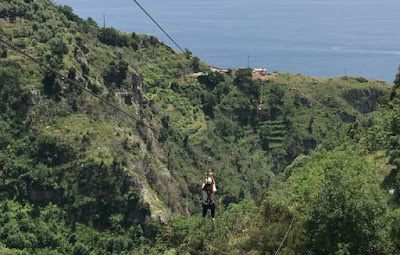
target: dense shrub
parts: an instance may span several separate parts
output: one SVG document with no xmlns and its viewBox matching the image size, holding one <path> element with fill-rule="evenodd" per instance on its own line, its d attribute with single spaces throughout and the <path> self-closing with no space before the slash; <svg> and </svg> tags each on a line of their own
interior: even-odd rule
<svg viewBox="0 0 400 255">
<path fill-rule="evenodd" d="M 19 64 L 12 62 L 4 61 L 0 67 L 0 113 L 8 113 L 16 119 L 19 119 L 24 117 L 27 110 L 26 104 L 27 96 L 27 92 L 22 89 L 21 80 L 22 75 L 23 77 L 23 72 Z M 18 115 L 12 115 L 18 112 Z"/>
<path fill-rule="evenodd" d="M 204 113 L 210 116 L 213 116 L 214 114 L 214 108 L 218 103 L 217 98 L 213 93 L 209 92 L 204 92 L 203 97 L 202 104 L 203 102 L 203 109 Z"/>
<path fill-rule="evenodd" d="M 394 82 L 394 83 L 397 88 L 400 87 L 400 65 L 398 69 L 399 71 L 396 75 Z"/>
<path fill-rule="evenodd" d="M 6 49 L 5 47 L 1 49 L 2 54 L 1 52 L 1 58 L 7 58 L 8 54 L 8 52 L 7 47 Z"/>
<path fill-rule="evenodd" d="M 61 91 L 61 86 L 56 79 L 56 75 L 52 72 L 48 71 L 50 72 L 46 72 L 42 81 L 43 85 L 43 92 L 49 96 L 54 96 Z"/>
<path fill-rule="evenodd" d="M 388 225 L 385 225 L 384 218 L 388 210 L 384 195 L 376 180 L 376 175 L 372 167 L 355 153 L 346 150 L 346 152 L 328 153 L 312 171 L 325 171 L 317 173 L 324 179 L 324 183 L 311 206 L 310 214 L 306 221 L 306 229 L 312 241 L 312 245 L 313 249 L 316 254 L 336 254 L 341 251 L 351 254 L 375 254 L 382 250 L 387 234 Z"/>
<path fill-rule="evenodd" d="M 68 53 L 68 47 L 66 43 L 64 42 L 62 38 L 54 38 L 50 40 L 49 43 L 51 47 L 52 53 L 56 55 L 61 56 Z"/>
<path fill-rule="evenodd" d="M 30 9 L 30 5 L 25 2 L 26 1 L 20 0 L 11 0 L 13 1 L 9 1 L 9 3 L 2 3 L 2 5 L 0 7 L 0 17 L 8 16 L 9 17 L 21 17 L 25 16 L 26 12 Z"/>
<path fill-rule="evenodd" d="M 201 70 L 200 63 L 200 59 L 197 57 L 193 57 L 191 60 L 191 68 L 192 68 L 194 72 L 200 72 Z"/>
<path fill-rule="evenodd" d="M 244 69 L 240 69 L 236 71 L 236 76 L 234 82 L 238 87 L 240 89 L 246 93 L 254 97 L 255 98 L 259 98 L 261 90 L 261 85 L 259 81 L 254 81 L 252 77 L 252 69 L 248 68 Z"/>
<path fill-rule="evenodd" d="M 15 46 L 21 49 L 25 49 L 26 48 L 28 44 L 27 45 L 27 40 L 22 38 L 15 40 L 14 43 Z"/>
<path fill-rule="evenodd" d="M 126 78 L 128 69 L 128 64 L 127 62 L 123 60 L 118 60 L 120 61 L 111 61 L 107 69 L 105 70 L 104 75 L 104 80 L 107 84 L 112 85 L 110 84 L 115 84 L 119 87 L 121 85 L 123 80 Z"/>
<path fill-rule="evenodd" d="M 157 37 L 150 35 L 152 36 L 150 36 L 145 40 L 152 46 L 157 46 L 155 45 L 159 44 L 159 42 L 157 38 Z"/>
<path fill-rule="evenodd" d="M 8 13 L 9 13 L 10 5 L 5 3 L 2 3 L 0 6 L 0 17 L 3 17 L 1 18 L 9 16 Z"/>
<path fill-rule="evenodd" d="M 219 133 L 223 136 L 230 136 L 235 134 L 236 130 L 236 128 L 235 123 L 230 120 L 230 119 L 223 115 L 222 116 L 220 115 L 218 119 L 216 121 L 216 126 Z"/>
<path fill-rule="evenodd" d="M 100 28 L 98 36 L 100 41 L 105 44 L 112 46 L 124 47 L 128 47 L 131 46 L 131 38 L 126 34 L 124 34 L 118 31 L 114 28 Z"/>
<path fill-rule="evenodd" d="M 209 72 L 208 74 L 199 76 L 198 79 L 199 82 L 206 85 L 209 90 L 213 90 L 219 83 L 225 81 L 224 75 L 218 72 Z"/>
<path fill-rule="evenodd" d="M 15 28 L 13 30 L 13 36 L 16 37 L 28 37 L 32 35 L 33 33 L 32 27 L 30 26 L 25 26 L 21 27 Z"/>
<path fill-rule="evenodd" d="M 6 29 L 0 28 L 0 34 L 4 36 L 9 40 L 12 40 L 13 38 L 13 34 L 12 30 L 8 29 Z"/>
<path fill-rule="evenodd" d="M 64 5 L 62 6 L 58 6 L 58 10 L 63 14 L 64 14 L 67 19 L 71 21 L 78 22 L 83 22 L 83 19 L 78 16 L 79 15 L 74 14 L 73 10 L 70 6 Z"/>
<path fill-rule="evenodd" d="M 52 31 L 48 28 L 43 28 L 39 29 L 37 33 L 38 35 L 39 41 L 42 43 L 44 43 L 51 39 L 53 36 L 53 35 Z"/>
</svg>

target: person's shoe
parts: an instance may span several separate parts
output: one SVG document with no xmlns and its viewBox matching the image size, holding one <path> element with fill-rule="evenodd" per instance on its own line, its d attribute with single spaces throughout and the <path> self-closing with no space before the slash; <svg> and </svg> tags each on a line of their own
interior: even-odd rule
<svg viewBox="0 0 400 255">
<path fill-rule="evenodd" d="M 210 219 L 212 220 L 212 225 L 214 228 L 215 224 L 215 219 L 214 218 Z"/>
</svg>

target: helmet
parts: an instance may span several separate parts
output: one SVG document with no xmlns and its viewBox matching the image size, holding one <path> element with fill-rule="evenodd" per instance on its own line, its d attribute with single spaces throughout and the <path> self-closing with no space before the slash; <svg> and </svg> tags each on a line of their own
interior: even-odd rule
<svg viewBox="0 0 400 255">
<path fill-rule="evenodd" d="M 212 179 L 210 177 L 206 177 L 205 182 L 207 184 L 211 184 L 212 183 Z"/>
</svg>

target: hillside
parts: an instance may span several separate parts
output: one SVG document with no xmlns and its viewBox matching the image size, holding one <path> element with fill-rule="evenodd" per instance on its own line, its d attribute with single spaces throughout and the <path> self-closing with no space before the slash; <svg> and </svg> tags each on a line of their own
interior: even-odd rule
<svg viewBox="0 0 400 255">
<path fill-rule="evenodd" d="M 277 78 L 266 81 L 253 80 L 249 68 L 225 74 L 212 72 L 207 64 L 197 58 L 175 51 L 153 36 L 120 32 L 112 28 L 101 28 L 92 19 L 82 20 L 68 6 L 58 6 L 47 0 L 12 0 L 0 2 L 0 36 L 85 88 L 80 88 L 55 73 L 40 67 L 11 48 L 1 44 L 0 75 L 0 209 L 0 246 L 9 253 L 36 254 L 103 254 L 183 252 L 195 253 L 205 241 L 215 246 L 203 252 L 210 254 L 236 253 L 240 250 L 265 252 L 275 249 L 282 233 L 277 230 L 273 244 L 251 243 L 255 236 L 260 237 L 256 225 L 275 221 L 280 228 L 294 212 L 293 204 L 303 204 L 307 191 L 290 196 L 285 193 L 296 193 L 296 185 L 315 188 L 315 194 L 319 194 L 320 172 L 314 173 L 314 165 L 321 161 L 331 163 L 350 156 L 361 163 L 364 157 L 370 157 L 385 169 L 391 168 L 378 156 L 351 154 L 328 154 L 344 144 L 362 143 L 372 153 L 382 152 L 390 146 L 375 137 L 362 138 L 369 128 L 378 128 L 373 119 L 386 111 L 377 111 L 380 103 L 392 105 L 397 95 L 390 84 L 358 77 L 336 77 L 324 79 L 294 74 L 278 74 Z M 219 247 L 196 229 L 200 222 L 199 185 L 206 170 L 213 170 L 218 184 L 218 206 L 221 228 L 213 232 L 213 237 L 226 240 L 226 247 Z M 282 210 L 276 217 L 264 218 L 259 211 Z M 240 240 L 239 234 L 246 224 L 255 224 L 248 234 Z M 291 181 L 307 179 L 307 168 L 316 179 L 306 183 Z M 97 97 L 115 105 L 133 118 L 108 105 Z M 195 78 L 190 74 L 200 71 L 206 74 Z M 369 166 L 360 165 L 349 170 L 352 177 L 353 170 Z M 374 183 L 372 173 L 364 183 Z M 377 193 L 379 187 L 373 186 L 371 193 Z M 222 234 L 229 228 L 230 236 Z M 383 159 L 392 157 L 384 154 Z M 196 238 L 203 243 L 195 243 Z"/>
</svg>

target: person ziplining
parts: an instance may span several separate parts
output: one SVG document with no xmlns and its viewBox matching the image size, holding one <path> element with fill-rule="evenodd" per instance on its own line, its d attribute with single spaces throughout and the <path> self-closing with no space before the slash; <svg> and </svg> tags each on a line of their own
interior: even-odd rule
<svg viewBox="0 0 400 255">
<path fill-rule="evenodd" d="M 211 171 L 210 173 L 206 173 L 206 175 L 203 181 L 201 191 L 202 189 L 202 205 L 203 225 L 205 225 L 206 221 L 205 219 L 207 214 L 208 209 L 209 210 L 211 211 L 211 217 L 213 227 L 215 224 L 215 204 L 214 195 L 217 190 L 216 187 L 216 183 L 213 177 L 213 173 Z"/>
</svg>

